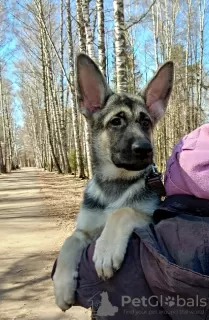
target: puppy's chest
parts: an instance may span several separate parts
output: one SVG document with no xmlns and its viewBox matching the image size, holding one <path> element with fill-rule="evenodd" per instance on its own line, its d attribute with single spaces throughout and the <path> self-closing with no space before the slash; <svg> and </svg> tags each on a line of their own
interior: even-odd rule
<svg viewBox="0 0 209 320">
<path fill-rule="evenodd" d="M 123 181 L 115 183 L 104 183 L 100 185 L 95 181 L 91 181 L 85 193 L 84 200 L 84 204 L 88 206 L 88 208 L 96 209 L 97 208 L 107 214 L 111 213 L 115 210 L 126 207 L 132 208 L 140 211 L 146 214 L 150 214 L 152 213 L 156 203 L 157 203 L 155 195 L 151 194 L 146 188 L 144 180 L 140 180 L 133 183 L 124 183 Z"/>
<path fill-rule="evenodd" d="M 124 198 L 123 196 L 117 200 L 112 202 L 110 201 L 109 203 L 104 210 L 105 214 L 110 214 L 115 210 L 122 208 L 128 207 L 136 210 L 142 213 L 149 214 L 150 216 L 155 208 L 155 198 L 144 197 L 144 198 L 139 195 L 134 195 L 133 197 L 129 196 L 131 197 L 125 196 Z"/>
</svg>

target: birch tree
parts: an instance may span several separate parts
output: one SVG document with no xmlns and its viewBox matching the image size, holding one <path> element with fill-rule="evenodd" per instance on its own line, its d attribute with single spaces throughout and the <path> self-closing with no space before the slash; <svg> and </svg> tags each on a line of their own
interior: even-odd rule
<svg viewBox="0 0 209 320">
<path fill-rule="evenodd" d="M 113 0 L 114 14 L 114 27 L 115 45 L 116 67 L 117 87 L 117 91 L 119 92 L 123 92 L 127 91 L 128 87 L 126 73 L 126 48 L 125 33 L 124 12 L 124 4 L 123 0 Z"/>
<path fill-rule="evenodd" d="M 106 77 L 106 63 L 105 44 L 105 40 L 104 21 L 104 7 L 103 0 L 96 0 L 97 17 L 98 29 L 98 60 L 100 68 L 100 69 L 105 77 Z"/>
<path fill-rule="evenodd" d="M 75 81 L 74 64 L 75 59 L 74 58 L 74 50 L 73 45 L 72 28 L 71 7 L 70 0 L 66 0 L 67 20 L 67 34 L 68 38 L 69 66 L 70 70 L 69 75 L 70 82 L 71 98 L 72 118 L 72 122 L 74 137 L 76 156 L 78 171 L 79 169 L 78 175 L 81 179 L 85 177 L 85 172 L 83 158 L 83 153 L 81 145 L 80 133 L 79 126 L 78 115 L 78 111 L 76 95 Z M 85 47 L 84 46 L 84 44 L 83 44 L 80 39 L 81 46 Z M 83 31 L 83 29 L 82 28 L 81 30 L 81 35 Z"/>
</svg>

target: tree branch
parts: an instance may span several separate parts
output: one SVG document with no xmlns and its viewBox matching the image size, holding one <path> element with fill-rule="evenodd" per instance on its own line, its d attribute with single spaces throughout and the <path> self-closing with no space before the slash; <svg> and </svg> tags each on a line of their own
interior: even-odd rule
<svg viewBox="0 0 209 320">
<path fill-rule="evenodd" d="M 145 18 L 152 8 L 153 6 L 156 2 L 156 0 L 154 0 L 150 6 L 149 6 L 148 10 L 139 17 L 140 18 L 136 20 L 129 24 L 125 29 L 126 31 L 135 25 L 139 23 Z"/>
</svg>

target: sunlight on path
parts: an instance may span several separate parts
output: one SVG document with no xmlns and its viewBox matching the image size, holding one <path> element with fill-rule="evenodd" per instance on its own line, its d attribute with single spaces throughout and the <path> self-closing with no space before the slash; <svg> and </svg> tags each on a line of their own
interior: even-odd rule
<svg viewBox="0 0 209 320">
<path fill-rule="evenodd" d="M 21 170 L 8 175 L 0 176 L 0 232 L 1 236 L 0 249 L 1 256 L 0 271 L 0 320 L 13 320 L 17 319 L 28 320 L 60 320 L 64 319 L 79 320 L 85 320 L 90 319 L 86 310 L 81 308 L 73 308 L 65 314 L 60 311 L 55 305 L 54 300 L 52 282 L 50 278 L 51 267 L 59 249 L 59 245 L 63 240 L 63 236 L 62 231 L 58 229 L 55 222 L 52 218 L 44 217 L 43 212 L 43 200 L 37 180 L 35 169 Z"/>
</svg>

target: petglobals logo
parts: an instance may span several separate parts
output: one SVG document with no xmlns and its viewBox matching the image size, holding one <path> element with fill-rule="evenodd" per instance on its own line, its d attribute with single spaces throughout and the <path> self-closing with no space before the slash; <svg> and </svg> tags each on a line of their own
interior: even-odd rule
<svg viewBox="0 0 209 320">
<path fill-rule="evenodd" d="M 172 306 L 183 307 L 192 307 L 190 308 L 197 307 L 201 307 L 203 308 L 207 306 L 208 302 L 208 298 L 200 298 L 197 294 L 195 297 L 185 298 L 181 297 L 178 295 L 175 297 L 170 297 L 172 296 L 165 297 L 163 301 L 161 302 L 165 305 L 172 307 Z"/>
<path fill-rule="evenodd" d="M 198 307 L 203 308 L 207 306 L 208 304 L 208 298 L 202 298 L 197 295 L 195 297 L 185 298 L 181 297 L 178 295 L 174 297 L 175 296 L 165 296 L 161 295 L 159 296 L 153 295 L 149 297 L 132 298 L 129 296 L 122 296 L 121 300 L 121 304 L 123 308 L 124 307 L 131 304 L 134 308 L 141 307 L 139 306 L 146 307 L 166 307 L 164 306 L 171 307 L 186 307 L 191 308 Z"/>
</svg>

